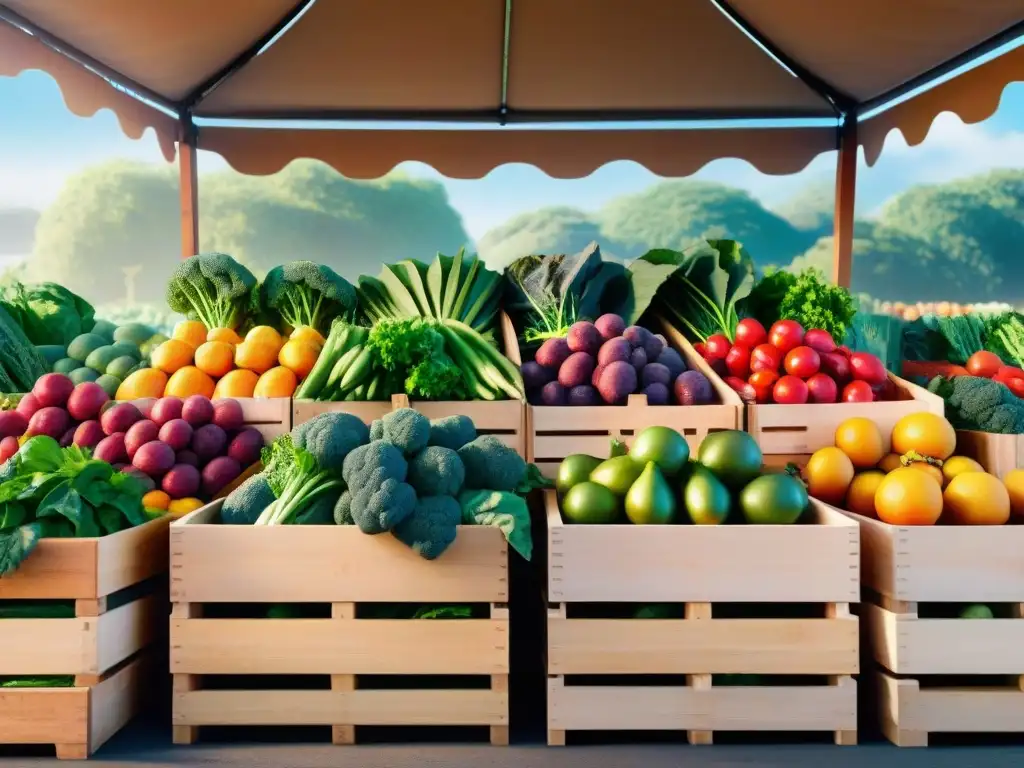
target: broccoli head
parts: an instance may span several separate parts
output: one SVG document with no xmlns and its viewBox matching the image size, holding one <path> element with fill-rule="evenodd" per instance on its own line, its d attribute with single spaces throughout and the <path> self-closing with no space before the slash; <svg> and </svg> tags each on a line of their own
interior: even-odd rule
<svg viewBox="0 0 1024 768">
<path fill-rule="evenodd" d="M 278 315 L 281 321 L 281 329 L 305 326 L 312 327 L 324 337 L 328 335 L 332 321 L 337 317 L 351 317 L 357 302 L 355 287 L 329 267 L 309 261 L 294 261 L 273 268 L 267 274 L 260 289 L 260 304 Z"/>
<path fill-rule="evenodd" d="M 930 382 L 928 388 L 945 399 L 947 416 L 955 428 L 977 430 L 1001 434 L 1019 434 L 1024 432 L 1024 402 L 1010 391 L 1004 384 L 990 379 L 970 376 L 957 376 L 951 379 L 937 377 Z"/>
<path fill-rule="evenodd" d="M 260 473 L 252 476 L 242 483 L 226 497 L 221 508 L 220 516 L 222 524 L 235 525 L 254 525 L 262 513 L 276 501 L 276 496 L 271 488 L 267 478 L 264 474 Z"/>
<path fill-rule="evenodd" d="M 460 492 L 465 482 L 465 468 L 462 461 L 454 450 L 438 446 L 427 446 L 409 461 L 408 481 L 421 497 L 446 495 L 455 496 Z"/>
<path fill-rule="evenodd" d="M 426 417 L 411 408 L 402 408 L 385 414 L 382 420 L 385 441 L 394 445 L 406 456 L 412 456 L 427 446 L 430 435 L 430 422 Z"/>
<path fill-rule="evenodd" d="M 457 452 L 465 467 L 466 487 L 470 489 L 505 491 L 515 491 L 527 476 L 527 463 L 519 454 L 496 437 L 491 435 L 485 435 L 476 438 L 461 448 Z"/>
<path fill-rule="evenodd" d="M 430 421 L 430 430 L 429 445 L 440 446 L 456 451 L 476 438 L 477 434 L 474 423 L 469 417 L 462 415 L 453 415 Z"/>
<path fill-rule="evenodd" d="M 383 479 L 383 473 L 379 469 L 372 474 L 382 481 L 378 484 L 353 493 L 351 508 L 353 520 L 363 533 L 378 534 L 391 530 L 409 516 L 413 511 L 417 502 L 415 490 L 408 484 L 391 478 Z"/>
<path fill-rule="evenodd" d="M 234 329 L 242 325 L 251 307 L 251 296 L 258 282 L 251 272 L 228 255 L 220 253 L 206 253 L 193 256 L 181 262 L 174 271 L 168 283 L 167 302 L 170 309 L 192 319 L 200 321 L 209 328 L 222 327 Z"/>
<path fill-rule="evenodd" d="M 426 559 L 431 560 L 440 556 L 455 540 L 461 517 L 461 508 L 459 502 L 451 496 L 445 495 L 421 497 L 410 515 L 391 530 L 394 536 Z"/>
<path fill-rule="evenodd" d="M 342 470 L 342 477 L 348 488 L 354 495 L 371 484 L 374 472 L 382 469 L 386 476 L 402 483 L 407 479 L 408 463 L 397 447 L 385 441 L 375 441 L 354 449 L 345 459 Z"/>
<path fill-rule="evenodd" d="M 374 419 L 370 425 L 369 430 L 369 441 L 384 440 L 384 431 L 382 419 Z"/>
<path fill-rule="evenodd" d="M 352 504 L 352 493 L 346 489 L 339 497 L 334 507 L 333 514 L 335 525 L 354 525 L 354 521 L 351 508 Z"/>
<path fill-rule="evenodd" d="M 296 445 L 310 452 L 323 467 L 340 470 L 347 455 L 354 449 L 366 444 L 369 438 L 369 430 L 362 420 L 351 414 L 336 412 L 327 412 L 319 415 L 295 427 L 292 431 L 292 438 Z"/>
</svg>

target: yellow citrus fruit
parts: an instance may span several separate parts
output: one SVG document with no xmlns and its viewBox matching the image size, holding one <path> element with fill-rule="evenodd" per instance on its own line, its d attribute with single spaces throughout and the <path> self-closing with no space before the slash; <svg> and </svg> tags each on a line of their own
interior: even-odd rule
<svg viewBox="0 0 1024 768">
<path fill-rule="evenodd" d="M 205 373 L 194 366 L 186 366 L 175 371 L 169 379 L 165 388 L 164 395 L 184 398 L 194 395 L 202 395 L 208 398 L 212 398 L 215 387 L 214 381 Z"/>
<path fill-rule="evenodd" d="M 886 473 L 903 466 L 902 464 L 900 455 L 895 453 L 887 453 L 877 465 L 878 469 Z"/>
<path fill-rule="evenodd" d="M 207 340 L 207 329 L 202 322 L 194 320 L 183 320 L 176 324 L 172 334 L 172 338 L 186 342 L 194 349 L 198 347 Z"/>
<path fill-rule="evenodd" d="M 943 463 L 942 471 L 944 478 L 944 484 L 949 483 L 953 478 L 962 473 L 967 472 L 985 472 L 984 468 L 975 460 L 964 456 L 952 456 Z"/>
<path fill-rule="evenodd" d="M 846 500 L 846 510 L 870 517 L 875 517 L 874 500 L 878 487 L 887 475 L 883 472 L 878 470 L 868 470 L 855 475 L 848 489 Z"/>
<path fill-rule="evenodd" d="M 278 352 L 278 347 L 257 341 L 245 341 L 235 348 L 235 365 L 239 368 L 243 368 L 262 374 L 274 367 L 277 362 Z"/>
<path fill-rule="evenodd" d="M 958 475 L 951 480 L 944 493 L 945 511 L 950 523 L 964 525 L 1001 525 L 1008 522 L 1011 510 L 1011 501 L 1007 487 L 993 475 L 983 472 L 966 472 Z"/>
<path fill-rule="evenodd" d="M 956 446 L 956 437 L 954 428 L 946 419 L 930 412 L 918 412 L 902 417 L 894 426 L 892 434 L 892 450 L 901 455 L 913 451 L 927 457 L 944 460 L 952 455 Z"/>
<path fill-rule="evenodd" d="M 216 327 L 209 330 L 207 334 L 206 341 L 210 342 L 215 341 L 220 341 L 228 343 L 234 346 L 241 343 L 242 339 L 237 332 L 230 328 Z"/>
<path fill-rule="evenodd" d="M 167 374 L 156 368 L 146 368 L 133 372 L 119 385 L 115 397 L 117 401 L 134 400 L 145 398 L 158 398 L 163 396 L 168 379 Z"/>
<path fill-rule="evenodd" d="M 170 374 L 192 363 L 195 348 L 187 342 L 180 339 L 173 338 L 163 342 L 152 351 L 151 358 L 152 366 Z"/>
<path fill-rule="evenodd" d="M 945 484 L 945 480 L 942 469 L 934 465 L 918 461 L 908 464 L 909 468 L 924 472 L 938 483 L 941 489 Z"/>
<path fill-rule="evenodd" d="M 826 447 L 818 450 L 810 458 L 804 472 L 808 485 L 808 494 L 829 504 L 838 505 L 842 504 L 849 486 L 854 477 L 854 467 L 852 461 L 843 451 L 836 447 Z"/>
<path fill-rule="evenodd" d="M 258 343 L 262 345 L 273 346 L 276 355 L 283 343 L 282 337 L 273 327 L 264 325 L 265 326 L 254 326 L 246 335 L 244 341 L 247 343 Z"/>
<path fill-rule="evenodd" d="M 250 398 L 254 396 L 255 388 L 259 378 L 258 374 L 252 371 L 244 369 L 235 369 L 226 374 L 216 383 L 213 398 Z"/>
<path fill-rule="evenodd" d="M 168 507 L 168 511 L 171 516 L 175 518 L 179 518 L 204 506 L 204 502 L 197 498 L 190 497 L 170 501 Z"/>
<path fill-rule="evenodd" d="M 305 378 L 316 364 L 321 348 L 308 341 L 295 339 L 291 339 L 282 346 L 278 356 L 279 364 L 291 370 L 301 379 Z"/>
<path fill-rule="evenodd" d="M 1008 491 L 1011 503 L 1011 508 L 1012 514 L 1016 517 L 1024 517 L 1024 469 L 1015 469 L 1006 473 L 1003 481 Z"/>
<path fill-rule="evenodd" d="M 198 347 L 195 352 L 195 366 L 215 379 L 225 375 L 234 368 L 234 349 L 232 345 L 223 341 L 207 341 Z"/>
<path fill-rule="evenodd" d="M 145 494 L 142 499 L 143 507 L 150 509 L 167 510 L 171 500 L 168 494 L 161 490 L 154 490 Z"/>
<path fill-rule="evenodd" d="M 863 417 L 854 417 L 844 421 L 837 427 L 834 438 L 835 446 L 841 450 L 850 458 L 855 467 L 865 469 L 875 467 L 886 453 L 883 436 L 877 425 L 870 419 Z"/>
<path fill-rule="evenodd" d="M 321 334 L 313 328 L 308 326 L 301 326 L 293 330 L 289 338 L 292 340 L 309 342 L 314 344 L 318 347 L 323 347 L 325 340 Z"/>
<path fill-rule="evenodd" d="M 874 500 L 875 511 L 878 518 L 884 522 L 898 526 L 934 525 L 942 514 L 943 508 L 943 496 L 941 487 L 927 473 L 911 468 L 899 468 L 887 474 L 877 487 Z"/>
<path fill-rule="evenodd" d="M 254 392 L 254 397 L 273 397 L 286 398 L 292 396 L 297 386 L 297 378 L 294 372 L 282 366 L 278 366 L 267 371 L 260 376 Z"/>
</svg>

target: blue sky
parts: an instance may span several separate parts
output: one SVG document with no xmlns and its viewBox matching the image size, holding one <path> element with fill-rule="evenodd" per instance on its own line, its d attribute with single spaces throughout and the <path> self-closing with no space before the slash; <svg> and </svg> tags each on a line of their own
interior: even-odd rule
<svg viewBox="0 0 1024 768">
<path fill-rule="evenodd" d="M 67 112 L 59 91 L 48 75 L 30 71 L 15 78 L 0 78 L 0 105 L 18 104 L 18 110 L 4 109 L 0 117 L 0 206 L 43 207 L 56 196 L 65 177 L 86 166 L 116 158 L 127 158 L 156 163 L 163 162 L 151 134 L 136 142 L 124 137 L 109 111 L 84 120 Z M 890 137 L 881 160 L 873 169 L 862 168 L 858 180 L 858 215 L 869 215 L 891 196 L 916 183 L 944 181 L 1000 167 L 1024 167 L 1024 82 L 1007 87 L 999 111 L 982 125 L 966 126 L 951 114 L 941 115 L 923 146 L 909 150 L 899 137 Z M 520 165 L 503 166 L 479 181 L 445 180 L 428 167 L 408 163 L 406 172 L 438 178 L 447 187 L 452 204 L 462 213 L 468 232 L 476 238 L 514 215 L 548 205 L 568 205 L 592 211 L 621 194 L 639 191 L 657 182 L 659 178 L 634 163 L 621 162 L 607 165 L 589 177 L 577 180 L 554 180 L 532 167 Z M 696 175 L 746 189 L 769 206 L 777 205 L 811 184 L 829 189 L 834 177 L 834 155 L 820 156 L 802 173 L 783 178 L 763 175 L 743 161 L 724 159 L 709 164 Z M 200 172 L 224 167 L 218 158 L 204 154 L 200 162 Z"/>
</svg>

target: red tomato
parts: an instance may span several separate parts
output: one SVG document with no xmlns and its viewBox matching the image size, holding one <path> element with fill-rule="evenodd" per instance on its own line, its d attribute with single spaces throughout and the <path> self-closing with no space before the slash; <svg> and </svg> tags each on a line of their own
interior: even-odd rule
<svg viewBox="0 0 1024 768">
<path fill-rule="evenodd" d="M 733 376 L 725 377 L 725 383 L 735 391 L 736 391 L 745 404 L 755 402 L 756 398 L 755 390 L 753 386 L 741 378 Z"/>
<path fill-rule="evenodd" d="M 735 343 L 731 348 L 725 359 L 726 366 L 732 376 L 744 379 L 750 375 L 751 352 L 750 348 L 740 343 Z"/>
<path fill-rule="evenodd" d="M 850 365 L 852 374 L 855 379 L 867 382 L 870 385 L 883 385 L 887 379 L 887 372 L 880 359 L 869 353 L 856 352 L 850 355 Z"/>
<path fill-rule="evenodd" d="M 831 353 L 836 351 L 837 347 L 835 342 L 832 337 L 827 331 L 820 329 L 810 329 L 804 334 L 803 344 L 811 348 L 820 353 Z"/>
<path fill-rule="evenodd" d="M 777 372 L 782 362 L 782 354 L 777 348 L 770 344 L 765 343 L 757 346 L 752 350 L 751 355 L 750 367 L 752 372 L 765 371 Z"/>
<path fill-rule="evenodd" d="M 736 343 L 741 344 L 751 349 L 767 341 L 768 335 L 765 329 L 761 323 L 755 319 L 751 318 L 746 318 L 738 322 L 735 334 L 735 339 Z"/>
<path fill-rule="evenodd" d="M 821 371 L 829 375 L 840 384 L 845 383 L 851 376 L 850 360 L 838 352 L 820 353 L 820 367 Z"/>
<path fill-rule="evenodd" d="M 772 396 L 775 403 L 784 404 L 803 404 L 808 401 L 809 393 L 808 385 L 801 379 L 795 376 L 787 375 L 780 378 L 773 387 Z"/>
<path fill-rule="evenodd" d="M 701 358 L 707 359 L 706 345 L 702 342 L 698 342 L 693 345 L 694 349 Z"/>
<path fill-rule="evenodd" d="M 813 403 L 835 403 L 838 398 L 838 387 L 834 379 L 823 373 L 816 373 L 806 380 L 809 393 L 809 401 Z"/>
<path fill-rule="evenodd" d="M 870 386 L 866 381 L 858 380 L 847 384 L 842 393 L 842 402 L 851 403 L 872 402 L 874 399 L 874 395 Z"/>
<path fill-rule="evenodd" d="M 705 344 L 705 358 L 710 361 L 716 359 L 725 359 L 730 350 L 731 344 L 726 336 L 719 334 L 715 334 L 708 337 Z"/>
<path fill-rule="evenodd" d="M 984 351 L 978 351 L 971 355 L 968 359 L 965 366 L 970 375 L 978 377 L 991 378 L 1001 371 L 1001 369 L 1006 368 L 999 357 L 992 352 Z"/>
<path fill-rule="evenodd" d="M 1024 397 L 1024 378 L 1015 377 L 1009 379 L 1006 383 L 1008 387 L 1013 393 L 1019 397 Z"/>
<path fill-rule="evenodd" d="M 754 390 L 756 402 L 761 403 L 771 403 L 773 386 L 779 377 L 775 371 L 763 370 L 754 373 L 749 377 L 748 382 Z"/>
<path fill-rule="evenodd" d="M 784 354 L 802 344 L 804 334 L 804 330 L 800 324 L 792 320 L 779 320 L 773 324 L 769 332 L 769 342 Z"/>
<path fill-rule="evenodd" d="M 784 362 L 784 367 L 787 373 L 803 379 L 807 379 L 818 372 L 820 367 L 820 358 L 818 353 L 809 346 L 798 346 L 786 354 Z"/>
</svg>

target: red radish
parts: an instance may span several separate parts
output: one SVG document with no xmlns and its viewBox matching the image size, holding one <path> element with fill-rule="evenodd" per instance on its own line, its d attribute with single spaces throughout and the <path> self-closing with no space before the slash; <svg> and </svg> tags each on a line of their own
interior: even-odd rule
<svg viewBox="0 0 1024 768">
<path fill-rule="evenodd" d="M 735 334 L 735 343 L 743 345 L 750 349 L 767 342 L 768 335 L 763 325 L 755 319 L 751 318 L 745 318 L 738 322 Z"/>
<path fill-rule="evenodd" d="M 724 379 L 726 384 L 739 394 L 740 398 L 746 403 L 751 403 L 756 401 L 756 394 L 753 386 L 741 378 L 734 376 L 730 376 Z"/>
<path fill-rule="evenodd" d="M 29 421 L 21 414 L 14 410 L 0 412 L 0 438 L 13 437 L 20 437 L 27 431 Z"/>
<path fill-rule="evenodd" d="M 80 423 L 76 429 L 73 441 L 73 444 L 80 447 L 93 448 L 99 444 L 105 437 L 105 436 L 98 420 L 91 420 Z"/>
<path fill-rule="evenodd" d="M 835 379 L 840 384 L 845 383 L 851 376 L 851 371 L 850 362 L 848 358 L 837 352 L 820 354 L 820 370 Z"/>
<path fill-rule="evenodd" d="M 803 343 L 804 330 L 800 324 L 792 320 L 779 320 L 773 324 L 769 332 L 769 343 L 776 347 L 783 355 Z"/>
<path fill-rule="evenodd" d="M 159 398 L 149 397 L 134 400 L 133 403 L 139 410 L 145 419 L 151 420 L 152 410 Z"/>
<path fill-rule="evenodd" d="M 70 419 L 66 411 L 59 407 L 43 407 L 36 411 L 28 423 L 25 435 L 29 437 L 40 435 L 46 435 L 56 440 L 60 440 L 70 425 Z"/>
<path fill-rule="evenodd" d="M 750 366 L 752 372 L 767 371 L 777 372 L 782 362 L 783 354 L 774 346 L 768 343 L 759 345 L 752 350 Z"/>
<path fill-rule="evenodd" d="M 164 442 L 176 451 L 183 450 L 188 447 L 192 439 L 194 431 L 190 424 L 183 419 L 179 418 L 166 422 L 159 430 L 159 434 L 158 439 Z"/>
<path fill-rule="evenodd" d="M 882 385 L 888 378 L 886 370 L 880 359 L 873 355 L 868 353 L 857 352 L 850 355 L 850 364 L 853 377 L 858 380 L 864 381 L 871 385 Z"/>
<path fill-rule="evenodd" d="M 132 462 L 133 466 L 150 476 L 154 478 L 161 477 L 175 465 L 175 453 L 167 444 L 158 440 L 147 443 L 139 448 L 136 452 Z"/>
<path fill-rule="evenodd" d="M 113 464 L 117 464 L 123 462 L 127 457 L 124 441 L 125 434 L 121 432 L 117 432 L 102 439 L 96 446 L 93 453 L 94 458 Z"/>
<path fill-rule="evenodd" d="M 227 455 L 237 461 L 242 467 L 247 467 L 260 459 L 260 455 L 264 442 L 262 434 L 252 427 L 241 430 L 230 442 L 227 449 Z"/>
<path fill-rule="evenodd" d="M 731 375 L 738 378 L 743 379 L 750 375 L 751 350 L 747 346 L 737 343 L 729 351 L 725 358 L 725 363 Z"/>
<path fill-rule="evenodd" d="M 860 380 L 849 382 L 842 391 L 842 402 L 851 403 L 861 403 L 872 402 L 874 399 L 874 394 L 870 386 L 867 382 Z"/>
<path fill-rule="evenodd" d="M 116 433 L 125 433 L 136 422 L 142 419 L 142 414 L 132 403 L 118 403 L 101 413 L 100 422 L 107 436 Z"/>
<path fill-rule="evenodd" d="M 76 386 L 67 400 L 67 409 L 71 417 L 80 422 L 95 419 L 99 416 L 100 410 L 110 399 L 105 390 L 99 385 L 94 382 L 83 382 Z"/>
<path fill-rule="evenodd" d="M 831 335 L 826 331 L 822 329 L 810 329 L 804 334 L 803 344 L 809 347 L 820 353 L 830 353 L 836 351 L 837 346 Z"/>
<path fill-rule="evenodd" d="M 63 374 L 55 373 L 48 373 L 40 377 L 32 388 L 32 392 L 41 407 L 64 407 L 75 386 L 71 379 Z"/>
<path fill-rule="evenodd" d="M 798 346 L 788 352 L 785 357 L 784 368 L 788 374 L 806 379 L 818 372 L 820 367 L 820 358 L 818 353 L 809 346 Z"/>
<path fill-rule="evenodd" d="M 182 399 L 175 397 L 163 397 L 156 402 L 151 409 L 150 418 L 158 426 L 162 426 L 172 420 L 181 418 L 183 405 Z"/>
<path fill-rule="evenodd" d="M 753 373 L 749 378 L 748 383 L 753 387 L 757 403 L 767 403 L 771 402 L 772 396 L 772 390 L 779 377 L 775 371 L 769 370 L 764 370 Z"/>
<path fill-rule="evenodd" d="M 186 464 L 179 464 L 172 467 L 162 479 L 161 489 L 174 499 L 193 497 L 199 492 L 201 481 L 200 471 L 196 467 Z"/>
<path fill-rule="evenodd" d="M 147 443 L 158 439 L 159 429 L 155 423 L 147 419 L 143 419 L 134 423 L 125 433 L 125 442 L 126 454 L 131 461 L 139 448 Z"/>
<path fill-rule="evenodd" d="M 241 404 L 236 400 L 228 398 L 214 400 L 212 404 L 214 409 L 212 422 L 226 431 L 240 430 L 244 423 L 244 417 Z"/>
<path fill-rule="evenodd" d="M 240 465 L 232 458 L 225 456 L 221 456 L 214 459 L 204 467 L 201 473 L 203 493 L 209 497 L 216 495 L 226 486 L 237 478 L 242 471 Z"/>
<path fill-rule="evenodd" d="M 0 440 L 0 463 L 5 462 L 19 451 L 20 445 L 16 437 L 9 436 Z"/>
<path fill-rule="evenodd" d="M 725 359 L 731 347 L 731 345 L 727 337 L 721 334 L 715 334 L 708 337 L 705 343 L 705 359 L 709 360 L 720 359 Z"/>
<path fill-rule="evenodd" d="M 182 408 L 181 418 L 185 419 L 193 428 L 202 426 L 211 422 L 214 416 L 214 407 L 211 400 L 202 395 L 191 395 L 185 399 Z"/>
<path fill-rule="evenodd" d="M 32 416 L 41 406 L 35 396 L 30 393 L 22 397 L 15 410 L 22 415 L 26 422 L 31 419 Z"/>
<path fill-rule="evenodd" d="M 780 378 L 775 384 L 772 391 L 772 396 L 775 403 L 784 404 L 803 404 L 807 402 L 809 395 L 808 385 L 801 379 L 795 376 L 787 375 Z"/>
<path fill-rule="evenodd" d="M 852 350 L 845 345 L 840 345 L 836 350 L 845 357 L 848 358 L 852 355 Z"/>
<path fill-rule="evenodd" d="M 823 373 L 816 373 L 806 380 L 809 392 L 809 401 L 813 403 L 835 403 L 838 398 L 838 387 L 834 379 Z"/>
<path fill-rule="evenodd" d="M 223 454 L 227 446 L 227 436 L 225 431 L 216 425 L 212 424 L 207 424 L 200 427 L 193 432 L 191 443 L 191 448 L 199 458 L 200 462 L 207 462 Z"/>
</svg>

